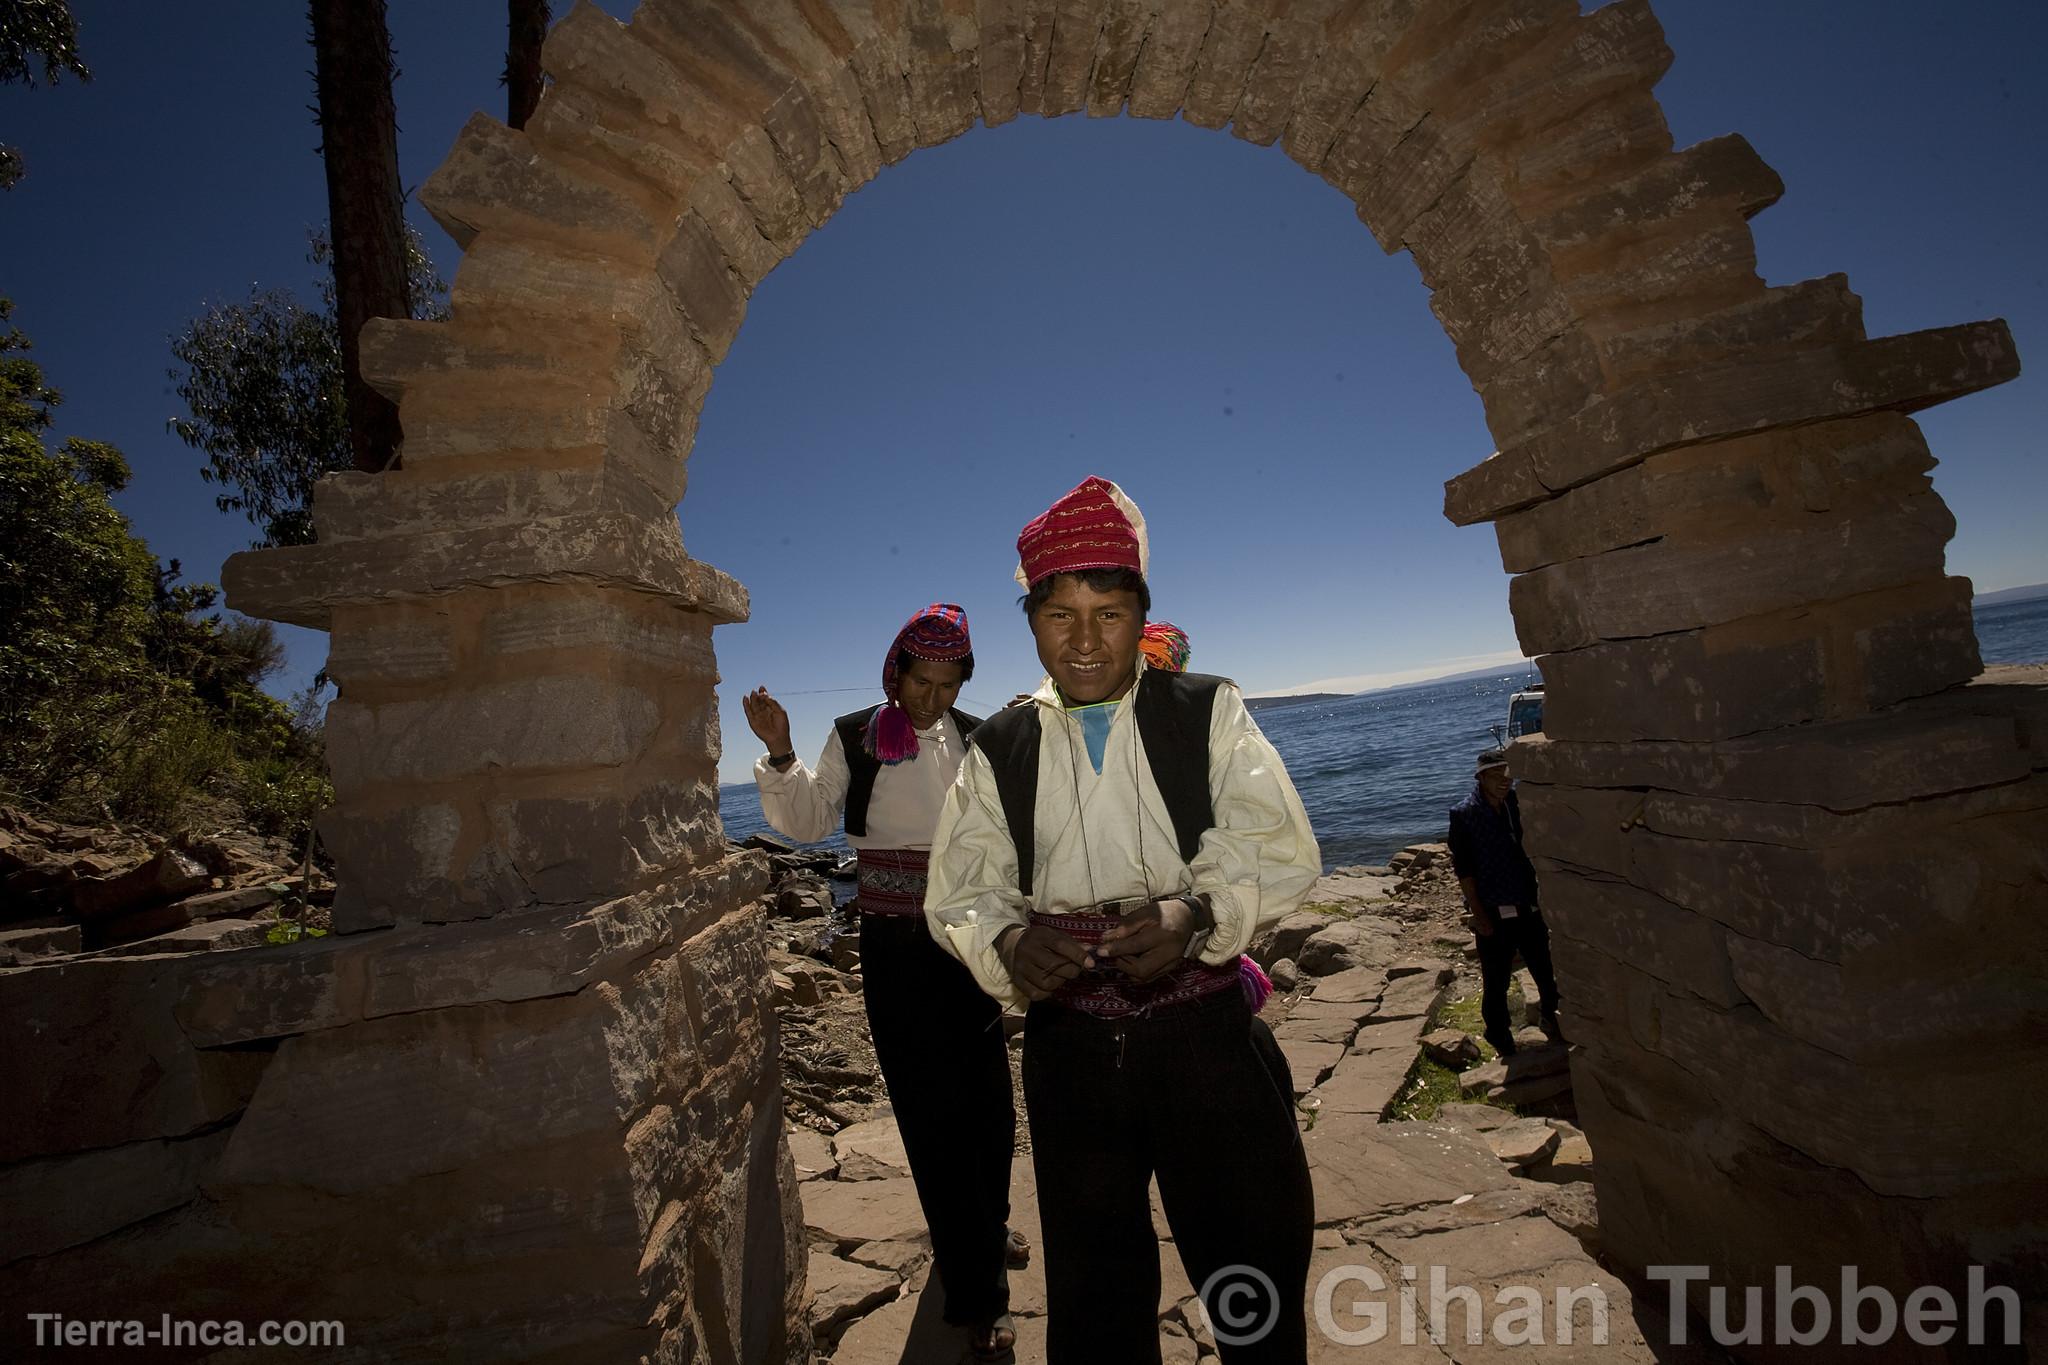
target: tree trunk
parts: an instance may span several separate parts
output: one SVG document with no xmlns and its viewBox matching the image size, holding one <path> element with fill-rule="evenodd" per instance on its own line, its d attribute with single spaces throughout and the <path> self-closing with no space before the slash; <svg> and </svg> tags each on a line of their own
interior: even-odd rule
<svg viewBox="0 0 2048 1365">
<path fill-rule="evenodd" d="M 398 169 L 392 55 L 384 0 L 310 0 L 320 129 L 328 190 L 337 322 L 340 336 L 351 448 L 356 469 L 375 472 L 396 466 L 401 432 L 396 405 L 364 384 L 359 369 L 359 332 L 370 317 L 410 317 L 401 181 Z"/>
<path fill-rule="evenodd" d="M 507 86 L 508 125 L 515 129 L 523 128 L 537 106 L 543 89 L 541 57 L 542 47 L 551 16 L 549 0 L 508 0 L 509 29 L 505 71 L 502 82 Z"/>
</svg>

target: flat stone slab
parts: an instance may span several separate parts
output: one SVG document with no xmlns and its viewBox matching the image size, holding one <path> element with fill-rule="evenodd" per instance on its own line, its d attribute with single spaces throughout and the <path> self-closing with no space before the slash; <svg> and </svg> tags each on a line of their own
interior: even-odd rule
<svg viewBox="0 0 2048 1365">
<path fill-rule="evenodd" d="M 1333 1044 L 1341 1047 L 1349 1044 L 1359 1026 L 1359 1020 L 1348 1013 L 1304 1013 L 1297 1010 L 1273 1029 L 1275 1038 L 1284 1045 L 1291 1043 Z"/>
<path fill-rule="evenodd" d="M 81 948 L 81 928 L 74 924 L 18 929 L 0 932 L 0 966 L 77 953 Z"/>
<path fill-rule="evenodd" d="M 223 951 L 261 946 L 266 943 L 272 923 L 228 918 L 220 918 L 188 925 L 168 932 L 102 949 L 100 955 L 131 956 L 151 954 Z"/>
<path fill-rule="evenodd" d="M 837 1170 L 830 1139 L 808 1128 L 792 1126 L 787 1129 L 787 1137 L 799 1181 L 830 1177 Z"/>
<path fill-rule="evenodd" d="M 1425 973 L 1409 975 L 1390 981 L 1381 995 L 1377 1017 L 1381 1019 L 1426 1018 L 1442 1003 L 1449 970 L 1437 974 Z"/>
<path fill-rule="evenodd" d="M 814 1180 L 800 1184 L 806 1224 L 814 1241 L 843 1245 L 879 1240 L 926 1241 L 929 1235 L 912 1180 L 905 1178 L 860 1181 Z"/>
<path fill-rule="evenodd" d="M 1341 869 L 1318 880 L 1306 898 L 1307 902 L 1322 903 L 1372 902 L 1390 898 L 1400 879 L 1390 872 L 1382 875 L 1374 874 L 1357 869 Z"/>
<path fill-rule="evenodd" d="M 905 1344 L 918 1313 L 918 1296 L 910 1295 L 888 1303 L 852 1324 L 846 1331 L 830 1358 L 838 1365 L 897 1365 L 905 1359 Z M 964 1332 L 957 1334 L 959 1346 L 964 1352 L 966 1341 Z"/>
<path fill-rule="evenodd" d="M 1298 1097 L 1311 1091 L 1343 1056 L 1346 1050 L 1342 1043 L 1314 1041 L 1291 1041 L 1281 1038 L 1278 1043 L 1291 1071 L 1295 1095 Z"/>
<path fill-rule="evenodd" d="M 1358 966 L 1317 979 L 1311 998 L 1319 1003 L 1377 1003 L 1387 988 L 1387 979 L 1384 969 Z"/>
<path fill-rule="evenodd" d="M 1319 996 L 1305 996 L 1295 1001 L 1289 1012 L 1288 1019 L 1345 1020 L 1355 1025 L 1371 1018 L 1377 1010 L 1377 999 L 1355 1000 L 1326 999 Z"/>
<path fill-rule="evenodd" d="M 1386 1048 L 1372 1051 L 1347 1053 L 1337 1065 L 1332 1074 L 1311 1092 L 1324 1116 L 1339 1113 L 1380 1116 L 1394 1100 L 1412 1068 L 1415 1054 L 1412 1049 Z"/>
<path fill-rule="evenodd" d="M 1382 1021 L 1376 1018 L 1359 1030 L 1351 1045 L 1351 1052 L 1362 1053 L 1393 1050 L 1411 1053 L 1416 1049 L 1424 1027 L 1424 1020 L 1420 1018 L 1398 1019 Z"/>
<path fill-rule="evenodd" d="M 886 1271 L 854 1263 L 814 1249 L 809 1255 L 807 1271 L 808 1317 L 813 1332 L 827 1331 L 841 1322 L 866 1313 L 895 1298 L 902 1286 L 899 1277 Z"/>
<path fill-rule="evenodd" d="M 846 1259 L 871 1268 L 889 1273 L 899 1280 L 906 1279 L 931 1257 L 930 1248 L 923 1243 L 899 1241 L 879 1240 L 864 1243 L 847 1253 Z"/>
<path fill-rule="evenodd" d="M 1416 1123 L 1378 1124 L 1365 1115 L 1334 1114 L 1320 1118 L 1304 1135 L 1315 1193 L 1316 1218 L 1318 1225 L 1340 1225 L 1362 1218 L 1506 1188 L 1515 1180 L 1479 1137 L 1451 1129 Z"/>
<path fill-rule="evenodd" d="M 1371 1246 L 1400 1264 L 1419 1267 L 1418 1283 L 1426 1286 L 1434 1268 L 1441 1267 L 1445 1284 L 1473 1287 L 1481 1304 L 1475 1342 L 1469 1341 L 1464 1296 L 1449 1296 L 1444 1319 L 1445 1350 L 1458 1365 L 1493 1365 L 1497 1362 L 1591 1360 L 1647 1365 L 1656 1359 L 1635 1323 L 1632 1298 L 1626 1286 L 1595 1264 L 1574 1237 L 1545 1217 L 1522 1217 L 1411 1236 L 1374 1236 Z M 1524 1344 L 1515 1335 L 1521 1309 L 1515 1298 L 1500 1306 L 1496 1295 L 1507 1286 L 1526 1286 L 1540 1294 L 1544 1345 Z M 1560 1289 L 1571 1295 L 1564 1302 L 1572 1317 L 1572 1344 L 1562 1344 L 1562 1315 L 1557 1313 Z M 1596 1346 L 1592 1296 L 1605 1303 L 1605 1343 Z M 1420 1314 L 1427 1320 L 1427 1289 L 1418 1294 Z M 1390 1308 L 1396 1305 L 1391 1290 L 1385 1301 Z"/>
<path fill-rule="evenodd" d="M 1475 1132 L 1484 1133 L 1515 1121 L 1520 1117 L 1510 1111 L 1482 1102 L 1458 1102 L 1444 1105 L 1437 1116 L 1437 1122 L 1446 1126 L 1459 1127 Z"/>
<path fill-rule="evenodd" d="M 1560 1142 L 1560 1134 L 1541 1119 L 1523 1117 L 1485 1132 L 1483 1136 L 1498 1158 L 1509 1166 L 1520 1167 L 1543 1162 L 1555 1152 Z"/>
<path fill-rule="evenodd" d="M 900 1132 L 891 1111 L 884 1109 L 871 1118 L 841 1130 L 831 1140 L 832 1156 L 838 1167 L 840 1180 L 876 1180 L 909 1176 L 909 1167 Z"/>
</svg>

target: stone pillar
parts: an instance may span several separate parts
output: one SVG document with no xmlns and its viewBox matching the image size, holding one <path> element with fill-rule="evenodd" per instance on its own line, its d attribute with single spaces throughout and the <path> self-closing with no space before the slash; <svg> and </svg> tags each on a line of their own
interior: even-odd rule
<svg viewBox="0 0 2048 1365">
<path fill-rule="evenodd" d="M 1489 494 L 1519 634 L 1547 679 L 1546 733 L 1512 750 L 1575 1043 L 1574 1092 L 1596 1153 L 1604 1244 L 1627 1266 L 1708 1265 L 1691 1303 L 1704 1314 L 1708 1286 L 1761 1286 L 1770 1312 L 1777 1265 L 1838 1299 L 1843 1265 L 1898 1297 L 1932 1284 L 1966 1302 L 1969 1265 L 2037 1302 L 2044 1226 L 2024 1192 L 2048 1179 L 2026 1116 L 2035 1079 L 2048 1075 L 2048 984 L 2028 967 L 2048 946 L 2048 669 L 1980 671 L 1966 581 L 1945 577 L 1942 551 L 1954 523 L 1926 479 L 1934 461 L 1907 410 L 2008 376 L 2017 368 L 2001 326 L 1980 324 L 1904 338 L 1847 342 L 1671 381 L 1653 377 L 1507 452 L 1449 485 L 1448 504 L 1460 520 Z M 1818 281 L 1774 311 L 1841 296 Z M 1884 1359 L 1951 1359 L 1899 1340 Z M 1697 346 L 1701 327 L 1665 329 Z M 1525 477 L 1541 500 L 1507 491 Z M 1743 1358 L 1775 1358 L 1768 1339 Z"/>
</svg>

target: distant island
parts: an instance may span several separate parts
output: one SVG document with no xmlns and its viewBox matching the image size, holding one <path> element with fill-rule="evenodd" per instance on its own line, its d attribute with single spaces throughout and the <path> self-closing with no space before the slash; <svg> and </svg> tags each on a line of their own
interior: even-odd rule
<svg viewBox="0 0 2048 1365">
<path fill-rule="evenodd" d="M 2029 585 L 2019 586 L 1974 596 L 1972 606 L 1977 607 L 1994 606 L 2048 597 L 2048 582 Z"/>
<path fill-rule="evenodd" d="M 1511 663 L 1473 669 L 1351 693 L 1320 692 L 1252 697 L 1244 698 L 1247 709 L 1254 712 L 1287 707 L 1310 702 L 1342 700 L 1377 692 L 1391 692 L 1442 685 L 1446 683 L 1506 676 L 1520 670 L 1528 672 L 1528 686 L 1540 685 L 1541 679 L 1529 661 L 1519 665 Z M 2048 598 L 2048 583 L 2038 583 L 1999 590 L 1974 596 L 1971 605 L 1978 609 L 2020 603 Z"/>
</svg>

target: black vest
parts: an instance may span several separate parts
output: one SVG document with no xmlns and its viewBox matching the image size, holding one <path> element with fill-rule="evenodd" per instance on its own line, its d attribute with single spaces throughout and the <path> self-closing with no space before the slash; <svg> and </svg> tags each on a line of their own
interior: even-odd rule
<svg viewBox="0 0 2048 1365">
<path fill-rule="evenodd" d="M 1148 669 L 1140 677 L 1134 700 L 1136 721 L 1151 772 L 1168 809 L 1182 862 L 1193 863 L 1203 834 L 1215 824 L 1209 784 L 1209 731 L 1215 693 L 1227 680 L 1217 676 Z M 1020 892 L 1028 898 L 1032 895 L 1035 815 L 1041 725 L 1036 704 L 1005 710 L 982 725 L 973 742 L 989 760 L 1018 859 Z"/>
<path fill-rule="evenodd" d="M 850 776 L 844 808 L 844 829 L 847 835 L 866 836 L 866 816 L 876 778 L 884 765 L 865 750 L 863 742 L 868 723 L 883 704 L 877 704 L 860 711 L 842 716 L 833 721 L 845 754 Z M 963 741 L 983 723 L 981 719 L 950 708 L 947 713 Z"/>
</svg>

